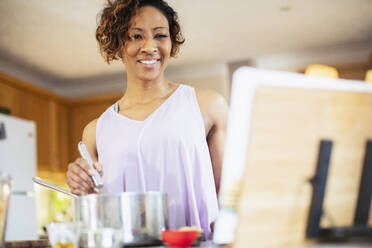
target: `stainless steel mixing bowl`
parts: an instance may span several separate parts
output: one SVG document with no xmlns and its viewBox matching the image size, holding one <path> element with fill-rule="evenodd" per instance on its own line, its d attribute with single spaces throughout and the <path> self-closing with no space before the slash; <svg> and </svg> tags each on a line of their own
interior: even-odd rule
<svg viewBox="0 0 372 248">
<path fill-rule="evenodd" d="M 157 192 L 136 193 L 132 192 L 125 192 L 116 194 L 93 194 L 74 198 L 73 202 L 74 206 L 75 220 L 82 222 L 84 227 L 92 232 L 106 228 L 120 230 L 121 236 L 120 238 L 124 245 L 141 245 L 162 244 L 161 235 L 162 231 L 168 229 L 167 197 L 165 193 Z"/>
<path fill-rule="evenodd" d="M 57 186 L 39 178 L 35 177 L 34 182 L 48 188 L 68 195 L 73 198 L 73 206 L 74 220 L 81 223 L 80 241 L 81 247 L 104 247 L 103 243 L 113 246 L 119 242 L 123 245 L 149 245 L 162 244 L 161 234 L 163 230 L 168 229 L 168 210 L 167 197 L 166 193 L 160 192 L 147 192 L 143 193 L 131 192 L 126 192 L 114 194 L 92 194 L 79 197 Z"/>
</svg>

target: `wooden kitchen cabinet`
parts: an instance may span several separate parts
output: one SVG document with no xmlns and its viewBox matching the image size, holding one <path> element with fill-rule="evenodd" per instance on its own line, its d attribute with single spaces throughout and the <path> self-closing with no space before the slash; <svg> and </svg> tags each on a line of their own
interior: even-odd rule
<svg viewBox="0 0 372 248">
<path fill-rule="evenodd" d="M 82 137 L 83 130 L 86 125 L 93 120 L 97 118 L 109 107 L 117 100 L 115 97 L 98 103 L 89 103 L 79 102 L 75 103 L 71 110 L 71 132 L 72 136 L 70 148 L 71 159 L 74 160 L 78 157 L 80 157 L 77 147 L 78 142 L 81 141 Z"/>
<path fill-rule="evenodd" d="M 55 137 L 53 124 L 53 119 L 54 117 L 52 112 L 53 104 L 50 100 L 28 92 L 22 92 L 19 100 L 21 107 L 21 117 L 28 120 L 32 120 L 36 122 L 37 140 L 37 159 L 38 169 L 45 170 L 51 169 L 55 165 L 52 165 L 53 149 L 53 140 Z"/>
<path fill-rule="evenodd" d="M 20 104 L 18 104 L 18 102 L 20 91 L 17 89 L 6 84 L 0 80 L 0 107 L 2 107 L 6 108 L 10 110 L 12 116 L 20 117 Z"/>
<path fill-rule="evenodd" d="M 121 94 L 117 94 L 95 97 L 91 97 L 75 100 L 68 99 L 60 97 L 50 92 L 31 85 L 27 83 L 4 74 L 0 73 L 0 106 L 11 110 L 11 115 L 29 120 L 35 121 L 37 130 L 37 154 L 38 174 L 56 183 L 61 183 L 64 179 L 67 169 L 68 163 L 76 159 L 79 155 L 77 148 L 77 144 L 81 139 L 83 128 L 91 121 L 97 118 L 111 105 L 120 98 Z"/>
<path fill-rule="evenodd" d="M 64 173 L 67 171 L 67 166 L 71 159 L 70 156 L 70 143 L 71 137 L 70 126 L 71 119 L 70 115 L 71 111 L 69 106 L 58 104 L 57 111 L 57 142 L 55 142 L 58 146 L 58 159 L 59 157 L 58 171 Z"/>
<path fill-rule="evenodd" d="M 35 121 L 37 134 L 37 159 L 38 171 L 65 172 L 67 164 L 69 160 L 69 112 L 69 105 L 64 99 L 47 91 L 28 84 L 19 80 L 0 73 L 0 106 L 11 110 L 11 115 L 25 119 Z"/>
</svg>

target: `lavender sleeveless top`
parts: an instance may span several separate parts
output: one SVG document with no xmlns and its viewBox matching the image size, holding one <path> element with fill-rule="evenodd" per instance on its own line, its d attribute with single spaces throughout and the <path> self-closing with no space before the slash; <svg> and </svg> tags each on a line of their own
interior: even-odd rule
<svg viewBox="0 0 372 248">
<path fill-rule="evenodd" d="M 212 167 L 208 146 L 206 141 L 204 124 L 197 100 L 194 88 L 186 85 L 180 84 L 170 97 L 147 118 L 143 121 L 132 120 L 118 113 L 116 104 L 108 108 L 98 119 L 96 130 L 96 142 L 99 161 L 104 170 L 103 181 L 107 191 L 111 193 L 122 192 L 136 192 L 159 191 L 167 193 L 168 199 L 168 205 L 169 225 L 170 229 L 177 229 L 184 226 L 195 226 L 204 230 L 204 238 L 210 238 L 210 224 L 217 218 L 218 206 Z"/>
</svg>

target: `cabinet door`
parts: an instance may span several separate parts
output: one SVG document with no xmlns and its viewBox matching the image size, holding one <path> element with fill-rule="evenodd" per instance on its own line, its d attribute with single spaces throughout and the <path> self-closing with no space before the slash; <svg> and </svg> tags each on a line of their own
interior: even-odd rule
<svg viewBox="0 0 372 248">
<path fill-rule="evenodd" d="M 71 113 L 71 126 L 72 142 L 70 146 L 70 154 L 73 160 L 80 156 L 77 147 L 78 142 L 81 141 L 84 127 L 90 122 L 97 118 L 110 106 L 115 102 L 115 98 L 113 100 L 105 102 L 93 104 L 85 104 L 80 106 L 76 106 L 72 108 Z"/>
<path fill-rule="evenodd" d="M 56 127 L 54 127 L 56 121 L 52 118 L 54 118 L 54 106 L 52 101 L 47 98 L 42 97 L 28 92 L 21 92 L 21 117 L 25 119 L 32 120 L 36 121 L 37 139 L 37 158 L 38 170 L 51 170 L 53 167 L 52 163 L 53 152 L 53 148 L 52 144 L 56 137 L 55 133 Z"/>
<path fill-rule="evenodd" d="M 4 83 L 0 82 L 0 107 L 4 107 L 5 108 L 10 109 L 12 117 L 13 116 L 20 117 L 20 114 L 21 104 L 19 100 L 20 96 L 20 94 L 19 90 Z"/>
<path fill-rule="evenodd" d="M 70 110 L 68 106 L 65 106 L 61 104 L 58 104 L 57 111 L 58 114 L 57 119 L 58 117 L 57 126 L 57 132 L 58 137 L 56 141 L 58 149 L 58 156 L 59 160 L 58 171 L 61 172 L 65 173 L 67 170 L 67 166 L 70 161 L 70 141 L 72 137 L 70 130 L 70 124 L 71 120 L 70 115 Z"/>
</svg>

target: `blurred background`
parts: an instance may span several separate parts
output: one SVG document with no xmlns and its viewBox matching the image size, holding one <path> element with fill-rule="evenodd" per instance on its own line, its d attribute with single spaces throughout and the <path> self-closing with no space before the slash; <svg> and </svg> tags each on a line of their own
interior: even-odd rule
<svg viewBox="0 0 372 248">
<path fill-rule="evenodd" d="M 95 32 L 98 14 L 104 5 L 105 0 L 1 0 L 0 5 L 0 112 L 36 122 L 37 136 L 37 175 L 65 188 L 65 175 L 68 163 L 78 157 L 77 145 L 85 125 L 97 117 L 121 96 L 126 84 L 125 68 L 120 61 L 107 65 L 100 55 L 95 38 Z M 334 77 L 367 81 L 367 72 L 372 69 L 372 0 L 262 0 L 258 1 L 248 0 L 170 0 L 169 4 L 177 11 L 186 41 L 177 58 L 171 60 L 166 73 L 168 79 L 201 88 L 215 90 L 229 100 L 232 73 L 240 66 L 246 66 L 303 73 L 312 64 L 330 65 Z M 71 220 L 69 200 L 55 193 L 36 187 L 40 231 L 44 224 L 52 220 Z"/>
</svg>

